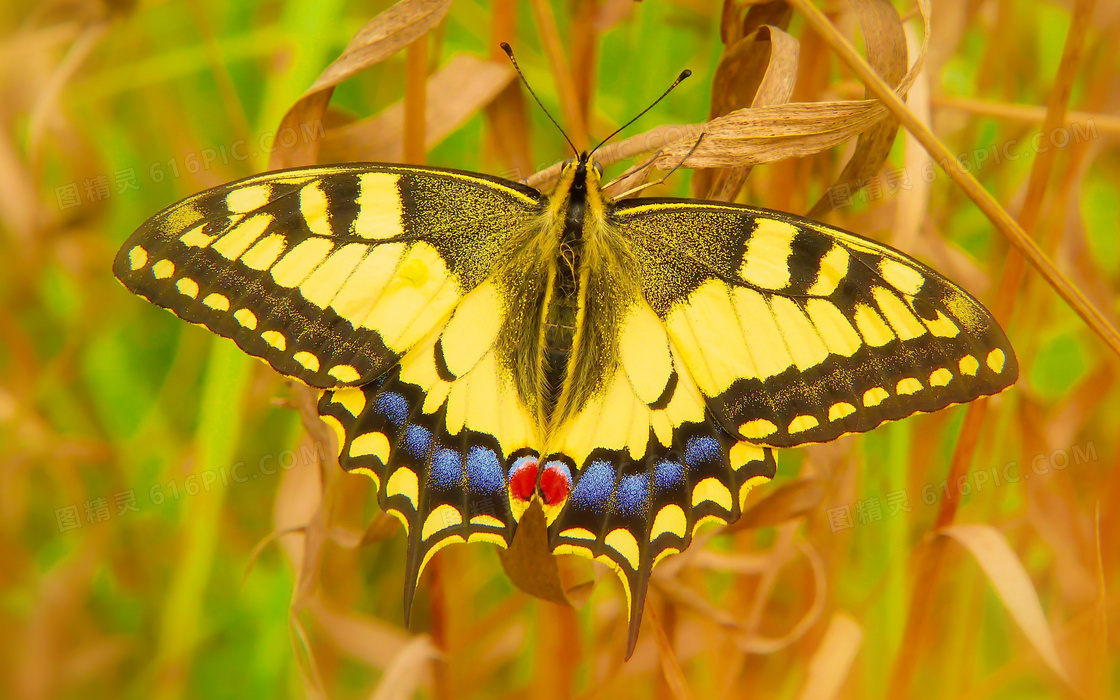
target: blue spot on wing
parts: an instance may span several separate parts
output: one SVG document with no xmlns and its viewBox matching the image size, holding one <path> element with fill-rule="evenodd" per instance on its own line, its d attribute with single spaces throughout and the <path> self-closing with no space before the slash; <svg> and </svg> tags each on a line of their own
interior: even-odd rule
<svg viewBox="0 0 1120 700">
<path fill-rule="evenodd" d="M 388 422 L 397 427 L 401 426 L 407 419 L 409 409 L 407 400 L 400 394 L 393 392 L 385 392 L 377 396 L 375 403 L 375 411 L 386 418 Z"/>
<path fill-rule="evenodd" d="M 466 468 L 469 488 L 472 493 L 491 494 L 501 491 L 504 485 L 503 470 L 497 455 L 493 450 L 477 445 L 471 447 L 467 455 Z"/>
<path fill-rule="evenodd" d="M 610 463 L 605 461 L 595 461 L 584 468 L 577 484 L 571 494 L 571 501 L 580 508 L 587 509 L 597 512 L 605 512 L 610 501 L 611 494 L 614 489 L 615 473 Z"/>
<path fill-rule="evenodd" d="M 432 443 L 432 433 L 421 426 L 413 424 L 405 427 L 403 433 L 402 444 L 406 451 L 415 459 L 423 459 L 427 455 Z"/>
<path fill-rule="evenodd" d="M 445 490 L 451 490 L 461 485 L 463 470 L 462 458 L 457 451 L 446 448 L 438 448 L 433 455 L 430 471 L 430 481 L 439 488 Z"/>
<path fill-rule="evenodd" d="M 686 445 L 684 454 L 685 462 L 690 468 L 694 468 L 720 462 L 722 457 L 722 449 L 719 441 L 712 437 L 697 436 L 689 439 Z"/>
<path fill-rule="evenodd" d="M 623 477 L 620 481 L 617 489 L 615 503 L 618 514 L 626 517 L 644 514 L 648 508 L 649 474 L 642 473 Z"/>
<path fill-rule="evenodd" d="M 654 470 L 654 486 L 659 491 L 670 489 L 682 482 L 684 474 L 684 467 L 678 462 L 670 460 L 662 460 L 655 465 Z"/>
</svg>

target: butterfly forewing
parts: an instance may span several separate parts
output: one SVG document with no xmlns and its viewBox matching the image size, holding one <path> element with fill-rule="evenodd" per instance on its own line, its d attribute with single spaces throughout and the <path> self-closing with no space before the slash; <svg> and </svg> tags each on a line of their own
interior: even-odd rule
<svg viewBox="0 0 1120 700">
<path fill-rule="evenodd" d="M 364 384 L 388 368 L 451 312 L 462 296 L 485 278 L 508 237 L 536 215 L 541 194 L 504 181 L 451 171 L 372 165 L 310 168 L 270 173 L 209 190 L 176 204 L 143 224 L 120 250 L 113 271 L 129 289 L 184 318 L 235 340 L 246 352 L 264 359 L 280 372 L 321 388 Z"/>
<path fill-rule="evenodd" d="M 1017 379 L 1017 363 L 1007 338 L 987 310 L 960 288 L 916 261 L 878 243 L 815 222 L 765 210 L 684 200 L 638 200 L 621 204 L 615 211 L 616 226 L 642 253 L 638 258 L 643 291 L 721 426 L 739 438 L 776 447 L 832 440 L 845 433 L 866 431 L 883 422 L 1000 392 Z"/>
</svg>

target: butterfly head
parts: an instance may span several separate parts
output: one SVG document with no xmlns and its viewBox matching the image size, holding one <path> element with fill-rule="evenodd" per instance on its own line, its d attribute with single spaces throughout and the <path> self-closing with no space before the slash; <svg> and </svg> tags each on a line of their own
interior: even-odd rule
<svg viewBox="0 0 1120 700">
<path fill-rule="evenodd" d="M 598 161 L 591 158 L 592 152 L 584 151 L 578 155 L 572 157 L 563 162 L 562 177 L 570 174 L 572 188 L 578 191 L 598 185 L 602 176 L 602 166 Z"/>
</svg>

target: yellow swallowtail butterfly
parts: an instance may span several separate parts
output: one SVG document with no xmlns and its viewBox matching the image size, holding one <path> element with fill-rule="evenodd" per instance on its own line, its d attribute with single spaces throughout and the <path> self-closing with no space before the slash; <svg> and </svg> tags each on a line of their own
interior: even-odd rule
<svg viewBox="0 0 1120 700">
<path fill-rule="evenodd" d="M 151 217 L 128 239 L 115 259 L 114 272 L 129 290 L 225 337 L 286 375 L 322 390 L 318 412 L 337 434 L 341 467 L 373 478 L 382 507 L 402 522 L 408 538 L 406 612 L 423 567 L 440 547 L 457 542 L 511 543 L 519 520 L 534 499 L 543 506 L 552 552 L 579 554 L 605 562 L 619 574 L 627 597 L 632 651 L 651 569 L 667 554 L 683 551 L 704 521 L 731 522 L 739 518 L 748 490 L 774 475 L 773 449 L 827 441 L 892 420 L 997 393 L 1014 382 L 1019 369 L 1009 341 L 986 309 L 957 285 L 895 249 L 812 220 L 747 206 L 686 199 L 613 200 L 602 192 L 599 166 L 584 152 L 568 161 L 550 194 L 504 179 L 455 170 L 376 163 L 320 166 L 265 173 L 196 194 Z"/>
</svg>

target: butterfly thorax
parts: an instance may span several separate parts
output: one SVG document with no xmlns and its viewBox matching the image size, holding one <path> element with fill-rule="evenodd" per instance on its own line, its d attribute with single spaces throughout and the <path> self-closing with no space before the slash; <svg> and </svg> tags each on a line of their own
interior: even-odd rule
<svg viewBox="0 0 1120 700">
<path fill-rule="evenodd" d="M 609 369 L 616 340 L 603 326 L 603 320 L 615 316 L 621 291 L 631 287 L 630 267 L 622 262 L 628 256 L 625 245 L 614 236 L 608 219 L 612 204 L 602 193 L 598 171 L 584 155 L 567 163 L 556 187 L 548 197 L 537 229 L 528 244 L 540 266 L 534 275 L 539 283 L 522 288 L 522 297 L 511 301 L 522 309 L 510 317 L 522 319 L 523 337 L 535 337 L 519 349 L 517 360 L 512 363 L 519 387 L 547 434 L 552 434 L 598 390 Z"/>
</svg>

